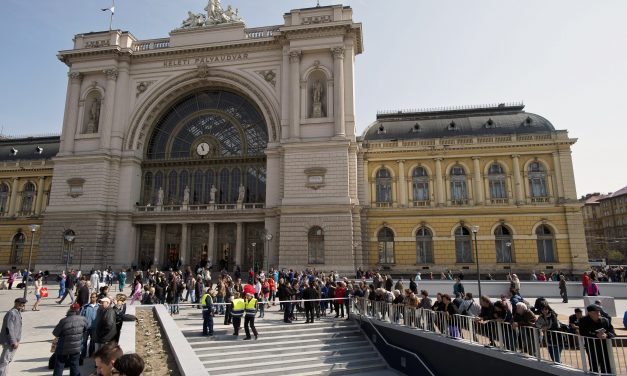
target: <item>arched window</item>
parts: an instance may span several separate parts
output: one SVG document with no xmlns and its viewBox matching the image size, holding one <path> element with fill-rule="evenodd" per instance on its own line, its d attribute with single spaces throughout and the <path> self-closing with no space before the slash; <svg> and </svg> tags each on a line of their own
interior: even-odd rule
<svg viewBox="0 0 627 376">
<path fill-rule="evenodd" d="M 472 245 L 470 231 L 466 227 L 460 226 L 455 231 L 456 262 L 459 263 L 469 263 L 473 262 L 472 251 Z"/>
<path fill-rule="evenodd" d="M 175 201 L 177 196 L 176 197 L 177 191 L 177 172 L 175 171 L 171 171 L 168 176 L 168 187 L 166 195 L 167 198 L 165 203 L 164 204 L 168 205 L 172 205 L 176 203 Z"/>
<path fill-rule="evenodd" d="M 549 227 L 545 225 L 540 225 L 536 230 L 537 239 L 537 243 L 538 259 L 540 263 L 551 263 L 556 262 L 556 255 L 555 248 L 554 235 L 552 231 Z"/>
<path fill-rule="evenodd" d="M 183 203 L 185 188 L 189 186 L 189 173 L 185 170 L 184 170 L 180 172 L 179 177 L 179 186 L 178 199 L 178 203 Z"/>
<path fill-rule="evenodd" d="M 203 183 L 204 175 L 203 170 L 197 170 L 194 174 L 193 191 L 191 199 L 191 204 L 196 205 L 202 204 L 206 202 L 204 192 L 205 192 Z"/>
<path fill-rule="evenodd" d="M 451 175 L 450 179 L 451 199 L 453 205 L 464 205 L 468 203 L 468 195 L 466 183 L 466 173 L 463 167 L 458 165 L 452 167 L 450 175 Z"/>
<path fill-rule="evenodd" d="M 308 264 L 324 264 L 324 233 L 322 229 L 318 226 L 314 226 L 309 230 L 308 235 Z"/>
<path fill-rule="evenodd" d="M 35 185 L 29 181 L 24 187 L 22 194 L 21 213 L 23 215 L 31 215 L 34 208 L 33 204 L 35 196 Z"/>
<path fill-rule="evenodd" d="M 153 202 L 157 203 L 158 201 L 158 196 L 159 190 L 163 188 L 164 186 L 164 181 L 163 172 L 159 171 L 155 173 L 154 184 L 153 199 L 152 197 Z"/>
<path fill-rule="evenodd" d="M 489 168 L 488 175 L 490 193 L 490 197 L 493 203 L 504 203 L 504 201 L 507 197 L 506 180 L 505 173 L 503 168 L 501 164 L 497 163 L 493 163 Z"/>
<path fill-rule="evenodd" d="M 8 208 L 8 206 L 9 188 L 7 184 L 2 183 L 1 185 L 0 183 L 0 214 L 7 212 Z"/>
<path fill-rule="evenodd" d="M 11 257 L 10 263 L 15 264 L 22 264 L 22 257 L 24 250 L 26 237 L 22 232 L 15 234 L 12 240 Z"/>
<path fill-rule="evenodd" d="M 513 240 L 510 229 L 505 226 L 501 225 L 496 228 L 494 233 L 495 237 L 496 259 L 497 263 L 513 263 Z"/>
<path fill-rule="evenodd" d="M 151 200 L 153 192 L 153 176 L 152 172 L 147 172 L 144 176 L 144 183 L 143 200 L 143 204 L 146 205 L 151 204 Z"/>
<path fill-rule="evenodd" d="M 392 179 L 389 170 L 385 168 L 381 168 L 381 169 L 377 171 L 376 178 L 376 203 L 392 203 Z"/>
<path fill-rule="evenodd" d="M 247 197 L 246 198 L 247 202 L 257 203 L 258 201 L 257 185 L 258 181 L 257 177 L 258 171 L 253 167 L 248 167 L 246 170 L 246 183 Z"/>
<path fill-rule="evenodd" d="M 394 234 L 390 228 L 384 227 L 378 233 L 377 237 L 378 241 L 379 257 L 379 263 L 384 264 L 394 264 Z"/>
<path fill-rule="evenodd" d="M 227 168 L 223 168 L 220 172 L 219 187 L 219 193 L 220 197 L 219 202 L 222 204 L 230 203 L 229 190 L 229 171 Z"/>
<path fill-rule="evenodd" d="M 429 201 L 429 177 L 427 172 L 425 168 L 421 167 L 417 167 L 413 170 L 412 177 L 413 199 L 414 203 L 423 203 Z"/>
<path fill-rule="evenodd" d="M 212 169 L 208 169 L 206 173 L 205 188 L 205 194 L 207 198 L 207 202 L 210 202 L 212 197 L 211 196 L 211 190 L 213 185 L 214 187 L 215 183 L 214 176 L 214 172 Z M 213 197 L 214 201 L 218 201 L 216 200 L 220 197 Z"/>
<path fill-rule="evenodd" d="M 422 227 L 417 230 L 416 235 L 416 263 L 420 264 L 433 263 L 433 249 L 432 234 L 430 230 L 426 227 Z"/>
<path fill-rule="evenodd" d="M 546 183 L 546 174 L 544 166 L 539 162 L 532 162 L 528 168 L 528 177 L 530 189 L 531 197 L 534 198 L 543 198 L 548 197 Z"/>
<path fill-rule="evenodd" d="M 231 172 L 231 194 L 232 202 L 236 202 L 238 198 L 239 194 L 239 188 L 241 180 L 241 176 L 239 168 L 234 168 Z"/>
</svg>

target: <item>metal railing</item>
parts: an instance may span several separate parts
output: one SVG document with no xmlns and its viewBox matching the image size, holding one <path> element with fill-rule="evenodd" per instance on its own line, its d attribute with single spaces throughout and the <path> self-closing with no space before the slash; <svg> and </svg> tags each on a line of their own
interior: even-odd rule
<svg viewBox="0 0 627 376">
<path fill-rule="evenodd" d="M 191 211 L 197 212 L 204 211 L 214 211 L 237 210 L 263 209 L 266 205 L 263 203 L 245 203 L 239 204 L 233 203 L 231 204 L 194 204 L 184 205 L 180 204 L 172 205 L 152 205 L 136 206 L 135 209 L 138 212 L 168 212 Z"/>
<path fill-rule="evenodd" d="M 627 339 L 619 337 L 604 340 L 596 338 L 584 337 L 577 334 L 567 332 L 544 330 L 529 326 L 520 326 L 497 320 L 484 321 L 472 316 L 450 315 L 446 312 L 436 311 L 403 305 L 397 305 L 381 301 L 373 301 L 361 298 L 353 298 L 351 302 L 351 313 L 371 319 L 432 333 L 458 341 L 476 344 L 525 357 L 541 362 L 554 364 L 598 375 L 627 375 L 627 352 L 625 348 Z"/>
</svg>

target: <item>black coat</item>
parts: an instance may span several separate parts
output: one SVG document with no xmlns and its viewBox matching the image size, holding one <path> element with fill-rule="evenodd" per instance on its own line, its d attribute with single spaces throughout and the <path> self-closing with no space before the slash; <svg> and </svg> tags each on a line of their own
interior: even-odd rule
<svg viewBox="0 0 627 376">
<path fill-rule="evenodd" d="M 106 309 L 99 308 L 97 312 L 95 326 L 96 331 L 95 340 L 96 343 L 106 343 L 111 341 L 115 338 L 117 333 L 116 322 L 116 310 L 112 307 Z"/>
<path fill-rule="evenodd" d="M 56 326 L 53 331 L 53 335 L 56 337 L 60 337 L 61 349 L 57 349 L 57 354 L 64 355 L 76 354 L 81 352 L 81 348 L 83 333 L 88 330 L 88 323 L 85 317 L 79 315 L 75 312 L 69 312 L 66 317 L 62 319 Z"/>
<path fill-rule="evenodd" d="M 90 302 L 90 293 L 89 289 L 86 285 L 82 285 L 78 290 L 77 298 L 77 302 L 81 307 Z"/>
<path fill-rule="evenodd" d="M 306 300 L 320 299 L 320 296 L 318 292 L 314 287 L 311 286 L 304 290 L 302 298 Z M 314 301 L 305 301 L 304 303 L 306 308 L 313 308 L 320 302 Z"/>
</svg>

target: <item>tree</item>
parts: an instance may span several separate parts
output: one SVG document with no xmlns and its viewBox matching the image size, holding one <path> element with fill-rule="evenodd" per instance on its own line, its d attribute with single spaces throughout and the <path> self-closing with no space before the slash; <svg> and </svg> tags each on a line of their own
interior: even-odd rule
<svg viewBox="0 0 627 376">
<path fill-rule="evenodd" d="M 608 261 L 613 264 L 619 263 L 619 262 L 623 261 L 624 257 L 623 253 L 617 250 L 613 250 L 608 252 Z"/>
</svg>

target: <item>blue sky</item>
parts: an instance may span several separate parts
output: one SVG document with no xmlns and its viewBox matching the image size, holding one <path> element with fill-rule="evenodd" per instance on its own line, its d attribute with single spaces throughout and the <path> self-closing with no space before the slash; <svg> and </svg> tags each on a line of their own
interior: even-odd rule
<svg viewBox="0 0 627 376">
<path fill-rule="evenodd" d="M 627 8 L 627 1 L 539 0 L 399 0 L 393 1 L 356 0 L 343 2 L 353 8 L 355 21 L 363 23 L 365 51 L 356 61 L 356 93 L 357 125 L 359 133 L 375 119 L 377 110 L 416 108 L 524 101 L 527 111 L 539 114 L 550 120 L 557 129 L 568 129 L 570 136 L 580 140 L 572 149 L 578 194 L 613 191 L 627 185 L 624 175 L 617 174 L 626 158 L 623 153 L 627 132 L 624 113 L 627 83 L 627 29 L 623 26 Z M 2 76 L 0 95 L 0 127 L 4 135 L 60 133 L 62 123 L 67 83 L 67 67 L 56 59 L 57 51 L 71 48 L 74 34 L 108 29 L 108 15 L 99 9 L 110 6 L 110 0 L 2 0 L 0 27 L 3 37 L 3 55 L 0 61 Z M 186 16 L 187 9 L 199 13 L 206 4 L 206 0 L 117 0 L 113 27 L 129 31 L 140 39 L 166 37 Z M 222 0 L 224 6 L 231 4 L 238 9 L 249 27 L 282 24 L 282 14 L 294 8 L 316 6 L 316 0 Z M 335 3 L 323 0 L 321 6 Z"/>
</svg>

